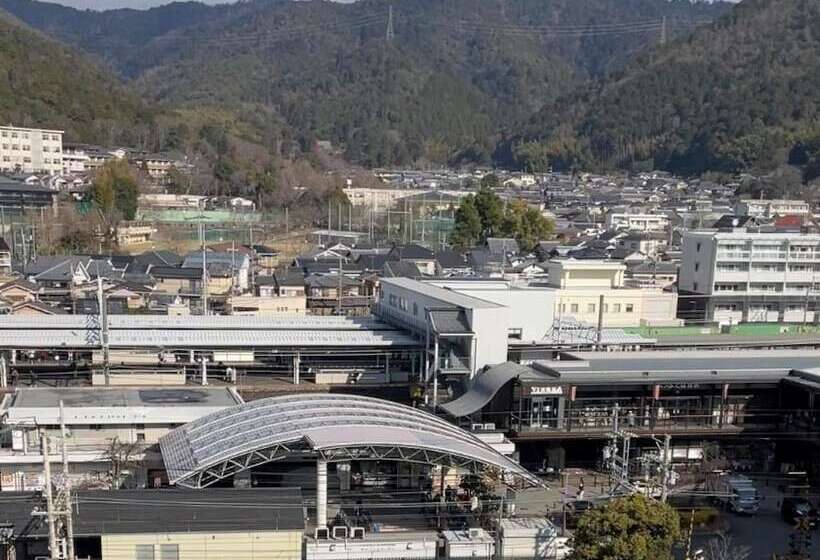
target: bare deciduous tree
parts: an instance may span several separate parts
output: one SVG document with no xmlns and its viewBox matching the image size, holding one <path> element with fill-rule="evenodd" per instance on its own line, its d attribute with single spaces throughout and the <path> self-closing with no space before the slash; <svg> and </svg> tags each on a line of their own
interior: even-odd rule
<svg viewBox="0 0 820 560">
<path fill-rule="evenodd" d="M 133 470 L 141 463 L 138 457 L 141 451 L 139 443 L 124 443 L 117 437 L 109 439 L 109 445 L 104 454 L 104 456 L 110 464 L 110 469 L 108 475 L 110 482 L 110 489 L 114 490 L 121 489 L 123 481 L 133 474 Z"/>
<path fill-rule="evenodd" d="M 704 560 L 747 560 L 751 554 L 751 550 L 748 546 L 735 545 L 731 537 L 723 533 L 719 533 L 718 536 L 707 542 L 703 552 L 703 556 Z"/>
</svg>

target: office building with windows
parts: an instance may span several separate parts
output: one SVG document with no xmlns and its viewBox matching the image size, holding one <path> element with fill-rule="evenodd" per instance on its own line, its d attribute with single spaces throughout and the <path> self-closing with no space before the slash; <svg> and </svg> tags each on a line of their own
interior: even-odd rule
<svg viewBox="0 0 820 560">
<path fill-rule="evenodd" d="M 0 172 L 11 173 L 44 173 L 53 175 L 62 173 L 63 169 L 62 151 L 63 131 L 0 126 Z"/>
</svg>

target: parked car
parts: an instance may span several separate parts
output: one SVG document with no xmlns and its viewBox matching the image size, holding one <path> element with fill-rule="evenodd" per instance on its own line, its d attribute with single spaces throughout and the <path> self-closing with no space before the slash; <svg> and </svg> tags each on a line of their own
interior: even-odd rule
<svg viewBox="0 0 820 560">
<path fill-rule="evenodd" d="M 795 525 L 804 520 L 808 522 L 809 527 L 813 529 L 818 527 L 818 510 L 806 498 L 800 497 L 784 497 L 781 508 L 781 514 L 784 520 L 790 524 Z"/>
</svg>

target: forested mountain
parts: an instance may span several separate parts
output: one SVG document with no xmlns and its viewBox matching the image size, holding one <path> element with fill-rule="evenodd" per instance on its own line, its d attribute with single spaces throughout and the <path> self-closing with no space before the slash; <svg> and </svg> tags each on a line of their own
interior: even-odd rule
<svg viewBox="0 0 820 560">
<path fill-rule="evenodd" d="M 550 106 L 590 79 L 599 79 L 622 67 L 629 58 L 665 37 L 670 40 L 727 11 L 726 3 L 693 3 L 687 0 L 362 0 L 353 4 L 318 1 L 262 0 L 210 7 L 194 3 L 178 3 L 146 11 L 122 10 L 92 13 L 29 0 L 0 0 L 0 6 L 24 21 L 90 53 L 113 68 L 152 101 L 179 107 L 214 107 L 258 116 L 254 125 L 276 129 L 283 150 L 304 149 L 315 139 L 326 139 L 343 148 L 350 160 L 372 165 L 389 165 L 416 161 L 488 163 L 501 130 L 526 121 L 545 105 Z M 392 39 L 387 36 L 392 3 Z"/>
<path fill-rule="evenodd" d="M 152 117 L 134 95 L 126 92 L 111 75 L 99 69 L 81 56 L 4 15 L 0 15 L 0 122 L 24 126 L 42 125 L 66 130 L 68 139 L 76 141 L 137 144 L 139 134 L 150 127 Z"/>
<path fill-rule="evenodd" d="M 496 156 L 508 163 L 528 164 L 528 159 L 554 162 L 561 166 L 654 167 L 691 175 L 708 170 L 732 173 L 743 170 L 768 170 L 786 162 L 807 166 L 807 179 L 816 176 L 809 162 L 820 168 L 820 3 L 816 0 L 745 0 L 725 17 L 686 38 L 646 52 L 621 71 L 583 93 L 577 91 L 544 107 L 525 129 L 523 133 L 503 143 Z"/>
</svg>

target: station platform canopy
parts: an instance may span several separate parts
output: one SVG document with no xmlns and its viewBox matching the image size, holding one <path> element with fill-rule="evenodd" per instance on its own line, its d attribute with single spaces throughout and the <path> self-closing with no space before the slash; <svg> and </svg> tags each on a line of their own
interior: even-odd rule
<svg viewBox="0 0 820 560">
<path fill-rule="evenodd" d="M 326 394 L 299 394 L 257 400 L 211 414 L 171 431 L 160 439 L 160 447 L 170 482 L 182 487 L 201 488 L 255 466 L 290 457 L 317 458 L 329 462 L 342 462 L 354 460 L 387 460 L 453 467 L 475 473 L 495 469 L 528 486 L 544 486 L 541 480 L 470 433 L 436 416 L 420 410 L 388 401 L 362 396 Z"/>
</svg>

